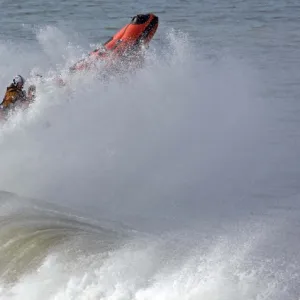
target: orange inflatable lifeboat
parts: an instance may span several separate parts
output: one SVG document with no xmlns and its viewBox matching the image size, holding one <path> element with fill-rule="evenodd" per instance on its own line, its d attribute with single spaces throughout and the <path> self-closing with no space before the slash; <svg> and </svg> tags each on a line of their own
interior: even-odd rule
<svg viewBox="0 0 300 300">
<path fill-rule="evenodd" d="M 104 43 L 103 47 L 96 49 L 90 53 L 88 58 L 81 60 L 71 67 L 69 71 L 74 71 L 90 69 L 99 60 L 111 63 L 112 61 L 117 62 L 121 59 L 132 58 L 140 51 L 143 46 L 146 48 L 153 37 L 158 27 L 158 17 L 152 13 L 147 14 L 139 14 L 133 17 L 130 23 L 126 25 L 122 28 L 113 36 L 106 42 Z"/>
</svg>

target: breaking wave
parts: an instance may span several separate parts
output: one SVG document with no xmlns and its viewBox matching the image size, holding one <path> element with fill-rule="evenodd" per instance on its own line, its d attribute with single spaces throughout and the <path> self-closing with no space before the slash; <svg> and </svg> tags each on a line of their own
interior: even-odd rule
<svg viewBox="0 0 300 300">
<path fill-rule="evenodd" d="M 0 178 L 1 202 L 0 265 L 1 299 L 207 299 L 288 299 L 295 291 L 294 283 L 299 279 L 297 268 L 282 257 L 270 260 L 265 249 L 270 246 L 266 241 L 273 235 L 274 225 L 272 217 L 255 216 L 257 201 L 250 201 L 250 192 L 265 175 L 258 166 L 264 162 L 264 152 L 257 149 L 265 135 L 265 108 L 257 96 L 260 87 L 257 75 L 247 64 L 229 57 L 221 59 L 204 57 L 194 46 L 189 36 L 173 31 L 161 35 L 161 41 L 156 41 L 147 53 L 145 67 L 134 72 L 102 83 L 95 74 L 75 75 L 66 87 L 58 88 L 52 80 L 57 73 L 66 76 L 65 69 L 88 50 L 77 46 L 56 28 L 48 27 L 37 31 L 37 45 L 24 45 L 11 48 L 7 42 L 1 42 L 1 51 L 4 58 L 13 62 L 10 66 L 1 60 L 1 82 L 9 82 L 14 73 L 21 73 L 37 85 L 38 97 L 31 109 L 13 116 L 1 129 L 1 169 Z M 43 80 L 34 78 L 34 72 L 43 72 Z M 251 218 L 248 211 L 255 211 Z"/>
</svg>

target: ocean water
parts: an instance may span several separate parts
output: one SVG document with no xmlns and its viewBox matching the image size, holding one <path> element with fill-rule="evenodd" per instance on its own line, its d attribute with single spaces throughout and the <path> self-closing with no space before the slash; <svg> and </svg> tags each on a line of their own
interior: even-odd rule
<svg viewBox="0 0 300 300">
<path fill-rule="evenodd" d="M 169 300 L 300 299 L 300 244 L 299 240 L 300 228 L 300 167 L 298 160 L 300 149 L 299 123 L 300 113 L 300 54 L 298 50 L 300 42 L 300 4 L 296 1 L 236 1 L 232 0 L 196 1 L 183 0 L 163 1 L 51 1 L 5 1 L 0 1 L 0 89 L 3 93 L 15 74 L 21 74 L 38 87 L 37 100 L 28 111 L 15 114 L 7 123 L 1 125 L 0 138 L 1 167 L 0 176 L 0 299 L 60 299 Z M 97 45 L 105 41 L 136 14 L 151 11 L 159 17 L 159 27 L 146 53 L 145 65 L 140 69 L 103 82 L 91 73 L 72 77 L 68 86 L 59 89 L 51 79 L 58 74 L 65 74 L 68 67 Z M 43 81 L 34 77 L 36 72 L 43 74 Z"/>
</svg>

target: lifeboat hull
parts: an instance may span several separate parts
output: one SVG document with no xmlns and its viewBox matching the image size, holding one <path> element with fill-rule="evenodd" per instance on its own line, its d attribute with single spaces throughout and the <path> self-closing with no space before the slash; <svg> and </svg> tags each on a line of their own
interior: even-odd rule
<svg viewBox="0 0 300 300">
<path fill-rule="evenodd" d="M 134 60 L 139 54 L 143 48 L 147 48 L 150 42 L 157 31 L 159 18 L 150 12 L 149 14 L 139 14 L 133 17 L 130 23 L 127 24 L 108 40 L 103 45 L 103 47 L 96 49 L 89 54 L 88 58 L 82 60 L 78 62 L 70 68 L 70 71 L 88 70 L 96 66 L 98 61 L 104 62 L 107 67 L 123 61 Z"/>
</svg>

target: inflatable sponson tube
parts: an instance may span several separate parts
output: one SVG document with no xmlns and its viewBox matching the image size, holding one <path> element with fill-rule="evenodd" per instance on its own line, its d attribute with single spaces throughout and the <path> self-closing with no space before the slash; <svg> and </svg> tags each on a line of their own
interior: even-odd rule
<svg viewBox="0 0 300 300">
<path fill-rule="evenodd" d="M 133 53 L 139 50 L 142 45 L 147 47 L 150 42 L 155 34 L 157 30 L 159 21 L 158 17 L 152 13 L 146 14 L 139 14 L 133 17 L 130 22 L 123 27 L 103 44 L 103 47 L 96 49 L 89 54 L 89 57 L 92 58 L 104 60 L 108 58 L 116 58 L 121 57 L 129 53 Z M 69 69 L 72 71 L 85 69 L 89 67 L 89 63 L 85 60 L 81 60 Z"/>
</svg>

